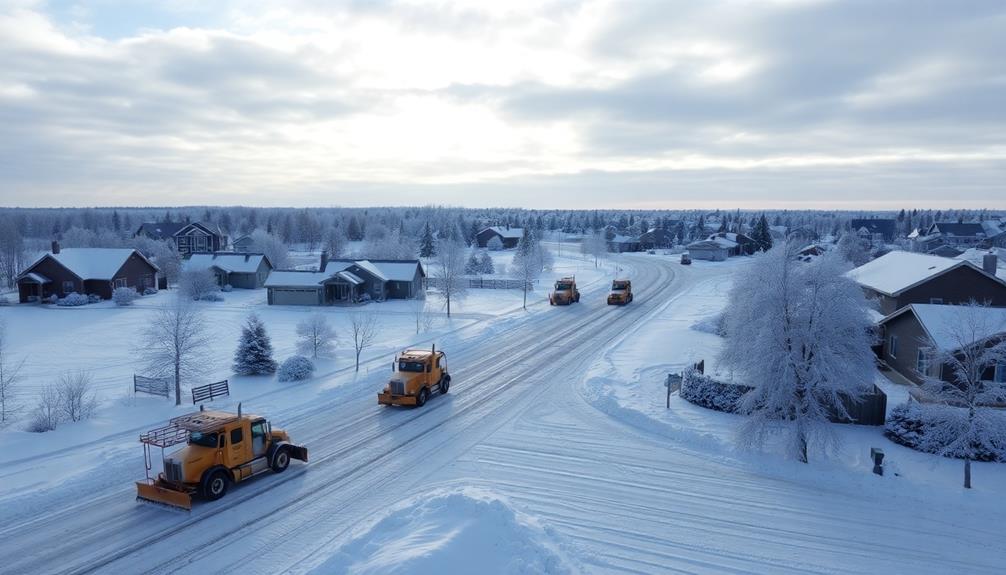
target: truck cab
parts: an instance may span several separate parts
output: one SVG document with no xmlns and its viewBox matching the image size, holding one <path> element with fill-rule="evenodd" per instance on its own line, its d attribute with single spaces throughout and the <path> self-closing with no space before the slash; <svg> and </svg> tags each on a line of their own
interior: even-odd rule
<svg viewBox="0 0 1006 575">
<path fill-rule="evenodd" d="M 549 301 L 550 305 L 568 305 L 574 303 L 579 302 L 580 298 L 580 293 L 576 287 L 575 275 L 568 277 L 564 277 L 556 281 L 553 290 L 549 296 Z"/>
<path fill-rule="evenodd" d="M 449 389 L 451 378 L 446 366 L 446 353 L 436 350 L 435 345 L 432 350 L 407 349 L 397 356 L 392 367 L 393 374 L 388 383 L 378 395 L 378 404 L 383 405 L 405 405 L 422 407 L 435 390 L 445 395 Z"/>
<path fill-rule="evenodd" d="M 631 281 L 626 279 L 617 279 L 612 282 L 610 294 L 607 297 L 607 305 L 625 305 L 633 301 L 633 297 Z"/>
</svg>

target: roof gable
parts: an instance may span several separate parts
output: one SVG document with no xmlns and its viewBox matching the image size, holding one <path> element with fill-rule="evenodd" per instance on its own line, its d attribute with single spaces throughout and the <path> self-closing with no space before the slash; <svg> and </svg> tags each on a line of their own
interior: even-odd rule
<svg viewBox="0 0 1006 575">
<path fill-rule="evenodd" d="M 847 272 L 846 276 L 863 286 L 888 296 L 895 296 L 928 280 L 963 265 L 974 266 L 968 262 L 930 255 L 900 251 L 892 251 L 874 260 Z"/>
<path fill-rule="evenodd" d="M 988 321 L 980 327 L 982 331 L 973 334 L 973 341 L 959 341 L 955 336 L 955 327 L 967 320 L 967 315 L 973 311 L 969 306 L 928 304 L 911 304 L 883 318 L 879 323 L 884 324 L 907 313 L 913 314 L 928 338 L 938 350 L 946 352 L 957 351 L 961 347 L 984 341 L 998 335 L 1006 335 L 1006 308 L 980 308 L 982 314 L 987 314 Z"/>
</svg>

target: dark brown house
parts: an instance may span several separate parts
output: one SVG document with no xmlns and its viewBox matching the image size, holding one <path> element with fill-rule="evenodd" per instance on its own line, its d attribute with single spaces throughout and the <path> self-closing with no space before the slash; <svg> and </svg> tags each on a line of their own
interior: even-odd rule
<svg viewBox="0 0 1006 575">
<path fill-rule="evenodd" d="M 158 268 L 135 249 L 91 248 L 73 248 L 61 249 L 57 242 L 53 242 L 52 251 L 46 254 L 19 274 L 17 278 L 20 302 L 24 303 L 46 299 L 54 295 L 61 298 L 71 293 L 90 295 L 94 294 L 104 299 L 110 299 L 116 287 L 131 287 L 142 293 L 147 288 L 156 288 Z"/>
<path fill-rule="evenodd" d="M 504 249 L 508 249 L 515 248 L 523 235 L 523 228 L 510 227 L 506 226 L 493 226 L 484 229 L 476 234 L 475 239 L 478 246 L 483 248 L 488 247 L 488 243 L 494 238 L 499 238 L 502 243 Z"/>
<path fill-rule="evenodd" d="M 194 253 L 210 253 L 222 251 L 228 246 L 228 236 L 220 227 L 212 224 L 197 222 L 188 223 L 178 222 L 155 222 L 153 223 L 143 223 L 138 229 L 134 236 L 144 236 L 160 240 L 173 240 L 179 253 L 183 255 Z"/>
<path fill-rule="evenodd" d="M 265 283 L 267 290 L 267 300 L 270 305 L 330 305 L 368 300 L 382 301 L 388 299 L 421 299 L 425 297 L 424 280 L 426 276 L 421 263 L 417 260 L 330 260 L 323 254 L 318 271 L 290 270 L 273 270 Z"/>
<path fill-rule="evenodd" d="M 915 383 L 922 383 L 925 376 L 941 379 L 952 383 L 954 378 L 951 368 L 933 359 L 940 354 L 956 353 L 960 347 L 982 342 L 994 343 L 1006 338 L 1006 308 L 988 308 L 980 312 L 989 314 L 987 325 L 989 332 L 974 334 L 976 341 L 962 342 L 952 334 L 958 331 L 954 328 L 965 322 L 968 307 L 952 305 L 911 304 L 884 318 L 879 324 L 883 338 L 881 358 L 892 369 Z M 1006 363 L 988 366 L 982 377 L 990 381 L 1006 382 Z"/>
<path fill-rule="evenodd" d="M 998 307 L 1006 307 L 1006 282 L 995 275 L 994 261 L 990 273 L 968 261 L 958 260 L 923 254 L 900 251 L 893 251 L 850 271 L 846 275 L 862 286 L 868 297 L 877 301 L 880 313 L 886 316 L 910 304 L 963 304 L 972 300 Z"/>
</svg>

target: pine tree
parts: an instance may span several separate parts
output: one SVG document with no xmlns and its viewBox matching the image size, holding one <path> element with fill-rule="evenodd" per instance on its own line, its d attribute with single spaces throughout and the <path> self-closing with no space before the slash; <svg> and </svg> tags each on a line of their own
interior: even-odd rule
<svg viewBox="0 0 1006 575">
<path fill-rule="evenodd" d="M 420 242 L 420 257 L 425 258 L 433 257 L 436 253 L 434 240 L 431 228 L 428 221 L 425 225 L 423 235 Z"/>
<path fill-rule="evenodd" d="M 477 251 L 473 249 L 470 253 L 465 265 L 465 274 L 470 275 L 478 275 L 481 271 L 481 264 L 478 258 Z"/>
<path fill-rule="evenodd" d="M 278 364 L 272 359 L 273 352 L 271 342 L 264 325 L 256 314 L 252 314 L 247 318 L 234 358 L 233 370 L 240 375 L 258 375 L 275 373 Z"/>
<path fill-rule="evenodd" d="M 352 216 L 349 221 L 347 228 L 347 237 L 352 241 L 359 241 L 363 239 L 363 232 L 361 228 L 360 224 L 356 217 L 357 216 Z"/>
</svg>

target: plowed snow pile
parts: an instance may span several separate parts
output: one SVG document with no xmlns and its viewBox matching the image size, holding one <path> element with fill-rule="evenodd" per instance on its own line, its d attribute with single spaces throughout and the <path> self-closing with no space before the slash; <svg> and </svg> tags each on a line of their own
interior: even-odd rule
<svg viewBox="0 0 1006 575">
<path fill-rule="evenodd" d="M 467 488 L 459 491 L 445 492 L 413 500 L 397 507 L 374 523 L 364 527 L 365 531 L 346 543 L 311 573 L 318 575 L 330 573 L 369 574 L 417 573 L 475 573 L 484 574 L 571 573 L 571 566 L 561 555 L 553 535 L 531 518 L 515 510 L 504 500 L 494 494 L 481 490 Z"/>
</svg>

